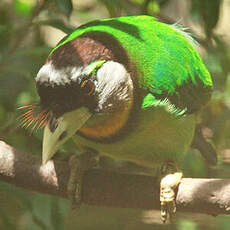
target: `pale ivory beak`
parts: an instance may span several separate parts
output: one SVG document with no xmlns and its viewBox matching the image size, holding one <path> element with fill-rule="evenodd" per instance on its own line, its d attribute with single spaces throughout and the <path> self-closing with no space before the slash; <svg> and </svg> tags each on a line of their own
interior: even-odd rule
<svg viewBox="0 0 230 230">
<path fill-rule="evenodd" d="M 91 115 L 87 108 L 83 107 L 80 108 L 75 110 L 71 112 L 66 113 L 58 119 L 57 128 L 52 133 L 50 130 L 49 125 L 46 125 L 43 136 L 42 159 L 42 164 L 45 164 L 56 152 L 60 146 L 76 133 L 77 130 L 81 128 L 90 117 Z"/>
</svg>

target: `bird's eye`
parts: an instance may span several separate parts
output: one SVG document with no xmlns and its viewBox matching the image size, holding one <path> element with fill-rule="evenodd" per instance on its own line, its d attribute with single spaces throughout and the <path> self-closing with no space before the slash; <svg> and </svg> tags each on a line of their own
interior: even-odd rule
<svg viewBox="0 0 230 230">
<path fill-rule="evenodd" d="M 83 90 L 85 95 L 89 96 L 93 94 L 95 87 L 94 83 L 90 80 L 85 80 L 81 83 L 81 87 Z"/>
</svg>

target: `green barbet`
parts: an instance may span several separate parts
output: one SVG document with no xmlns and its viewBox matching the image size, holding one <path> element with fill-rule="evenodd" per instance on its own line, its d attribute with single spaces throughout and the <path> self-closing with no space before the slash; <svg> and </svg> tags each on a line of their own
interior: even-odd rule
<svg viewBox="0 0 230 230">
<path fill-rule="evenodd" d="M 37 74 L 36 83 L 40 101 L 39 105 L 31 107 L 32 120 L 36 126 L 45 126 L 44 131 L 42 157 L 44 164 L 50 159 L 64 142 L 73 137 L 82 151 L 89 148 L 103 155 L 129 161 L 145 167 L 156 167 L 162 169 L 160 198 L 161 204 L 161 214 L 164 222 L 168 217 L 173 218 L 176 210 L 174 190 L 181 181 L 182 174 L 178 168 L 178 163 L 191 146 L 194 136 L 196 125 L 196 113 L 209 101 L 213 86 L 211 77 L 195 48 L 195 41 L 179 25 L 169 25 L 159 22 L 151 16 L 128 16 L 94 21 L 81 26 L 61 40 L 51 52 L 45 63 Z M 214 159 L 213 151 L 205 155 Z"/>
</svg>

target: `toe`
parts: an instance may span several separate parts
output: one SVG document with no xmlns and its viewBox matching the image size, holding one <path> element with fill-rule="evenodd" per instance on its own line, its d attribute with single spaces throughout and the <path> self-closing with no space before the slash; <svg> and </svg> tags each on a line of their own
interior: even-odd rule
<svg viewBox="0 0 230 230">
<path fill-rule="evenodd" d="M 178 172 L 175 173 L 166 175 L 166 176 L 162 178 L 160 185 L 160 195 L 161 209 L 161 213 L 162 221 L 165 223 L 169 215 L 169 217 L 171 223 L 174 222 L 175 218 L 176 211 L 175 194 L 175 190 L 179 184 L 182 178 L 182 173 Z"/>
</svg>

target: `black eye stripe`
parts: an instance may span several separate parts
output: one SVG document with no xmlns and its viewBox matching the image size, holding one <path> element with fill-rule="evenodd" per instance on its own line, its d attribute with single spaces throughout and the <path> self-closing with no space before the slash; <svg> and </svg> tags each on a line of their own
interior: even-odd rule
<svg viewBox="0 0 230 230">
<path fill-rule="evenodd" d="M 96 103 L 94 92 L 95 86 L 93 80 L 90 79 L 88 80 L 85 79 L 85 81 L 89 81 L 85 87 L 81 87 L 81 82 L 71 82 L 71 84 L 61 85 L 49 85 L 45 84 L 37 83 L 37 87 L 40 98 L 40 103 L 42 108 L 51 111 L 55 116 L 57 118 L 63 115 L 64 113 L 72 111 L 83 106 L 90 108 L 94 108 Z M 50 130 L 54 130 L 56 129 L 55 125 L 51 124 Z"/>
<path fill-rule="evenodd" d="M 43 108 L 45 108 L 54 113 L 56 117 L 60 116 L 64 113 L 72 110 L 81 106 L 84 100 L 83 99 L 83 93 L 80 88 L 80 86 L 76 83 L 74 83 L 70 85 L 56 85 L 52 87 L 53 86 L 42 85 L 38 85 L 38 91 L 40 98 L 40 102 Z"/>
</svg>

